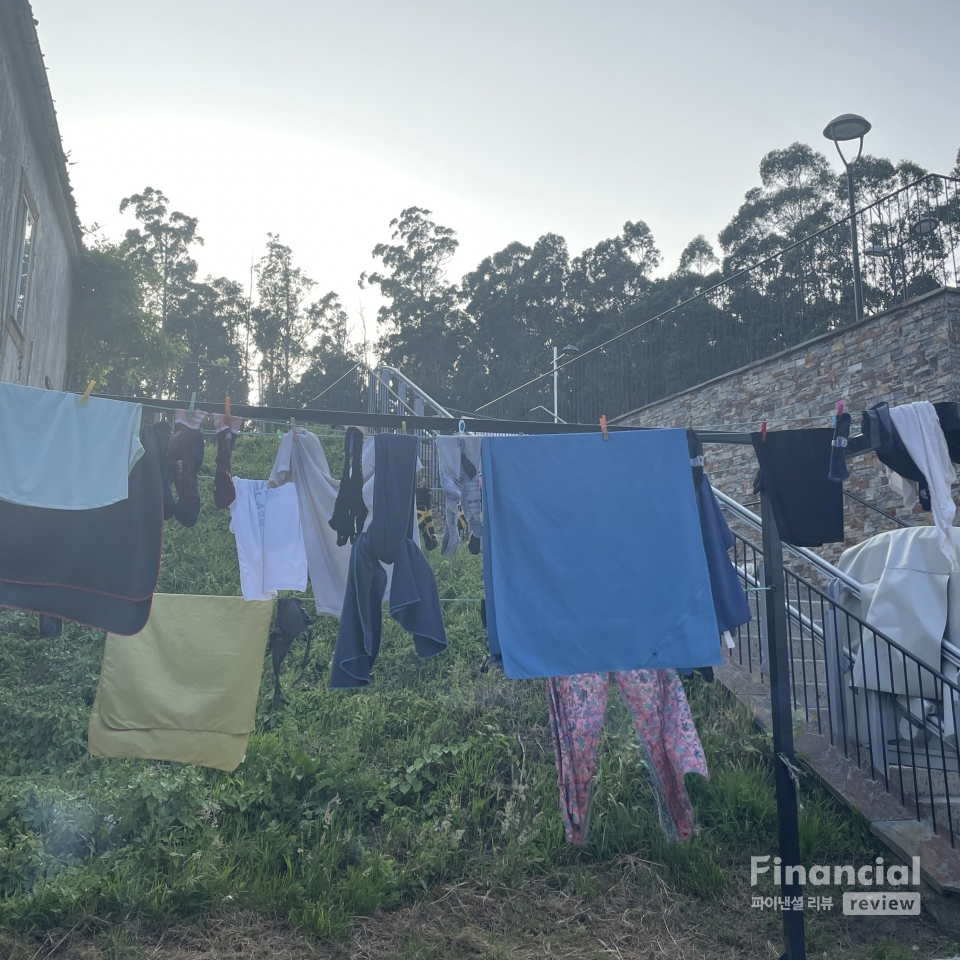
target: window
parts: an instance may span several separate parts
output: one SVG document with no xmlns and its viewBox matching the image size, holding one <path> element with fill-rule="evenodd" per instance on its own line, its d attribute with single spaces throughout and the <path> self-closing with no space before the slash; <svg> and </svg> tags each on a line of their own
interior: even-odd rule
<svg viewBox="0 0 960 960">
<path fill-rule="evenodd" d="M 22 194 L 17 224 L 16 247 L 17 255 L 14 262 L 15 271 L 13 297 L 11 312 L 18 328 L 23 330 L 29 276 L 34 242 L 36 219 L 26 194 Z"/>
</svg>

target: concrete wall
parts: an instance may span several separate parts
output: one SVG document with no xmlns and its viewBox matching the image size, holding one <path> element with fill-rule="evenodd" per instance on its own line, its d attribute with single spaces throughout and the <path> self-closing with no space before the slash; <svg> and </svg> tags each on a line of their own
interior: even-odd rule
<svg viewBox="0 0 960 960">
<path fill-rule="evenodd" d="M 0 15 L 0 380 L 61 389 L 65 386 L 68 323 L 73 261 L 77 249 L 76 224 L 71 218 L 63 193 L 62 171 L 57 170 L 59 142 L 55 129 L 51 132 L 44 116 L 43 90 L 38 92 L 34 74 L 39 52 L 29 46 L 30 37 L 24 35 L 19 1 L 12 0 Z M 18 329 L 12 315 L 18 255 L 17 225 L 20 201 L 25 187 L 32 197 L 37 213 L 33 252 L 22 330 Z"/>
<path fill-rule="evenodd" d="M 617 422 L 648 426 L 690 426 L 756 430 L 765 415 L 770 430 L 797 427 L 830 426 L 837 400 L 843 398 L 854 415 L 852 434 L 859 433 L 859 412 L 884 399 L 892 405 L 919 400 L 960 400 L 960 290 L 946 289 L 924 295 L 903 305 L 806 343 L 620 417 Z M 752 448 L 712 445 L 705 447 L 706 467 L 715 486 L 745 504 L 753 503 L 752 484 L 757 468 Z M 887 484 L 884 468 L 872 453 L 850 460 L 851 477 L 845 488 L 895 514 L 907 517 L 901 502 Z M 895 524 L 845 497 L 846 547 Z M 825 547 L 817 552 L 831 560 L 839 556 L 842 546 Z M 912 522 L 930 520 L 917 506 Z"/>
</svg>

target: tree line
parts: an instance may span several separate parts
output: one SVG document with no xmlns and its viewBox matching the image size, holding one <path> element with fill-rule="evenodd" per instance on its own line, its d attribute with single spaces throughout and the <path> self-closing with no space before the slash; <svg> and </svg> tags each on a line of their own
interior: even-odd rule
<svg viewBox="0 0 960 960">
<path fill-rule="evenodd" d="M 641 220 L 625 222 L 622 232 L 572 257 L 564 237 L 548 232 L 531 245 L 515 242 L 490 255 L 456 282 L 446 272 L 458 245 L 455 229 L 437 223 L 428 209 L 410 206 L 389 223 L 389 237 L 371 251 L 377 269 L 360 274 L 360 285 L 376 288 L 383 298 L 372 343 L 350 341 L 348 314 L 336 291 L 317 296 L 317 287 L 278 236 L 270 233 L 247 286 L 229 277 L 199 279 L 195 251 L 203 243 L 196 219 L 171 208 L 167 196 L 151 187 L 120 202 L 137 222 L 117 244 L 89 234 L 76 271 L 71 333 L 71 375 L 74 388 L 95 377 L 108 393 L 220 399 L 225 393 L 242 403 L 255 391 L 263 405 L 304 406 L 347 371 L 371 359 L 397 367 L 436 399 L 458 410 L 471 411 L 549 368 L 551 349 L 571 344 L 584 351 L 694 298 L 694 307 L 617 348 L 621 375 L 649 388 L 620 402 L 680 389 L 741 362 L 760 357 L 850 319 L 849 239 L 843 229 L 829 232 L 791 258 L 788 247 L 846 216 L 846 178 L 812 147 L 797 143 L 768 153 L 759 164 L 760 179 L 712 245 L 702 234 L 689 241 L 672 273 L 657 275 L 664 261 L 649 226 Z M 861 207 L 925 175 L 916 163 L 865 156 L 855 166 L 858 203 Z M 788 254 L 710 299 L 696 296 L 739 270 L 787 249 Z M 885 268 L 919 293 L 928 280 L 918 259 L 910 277 L 902 247 Z M 882 296 L 879 282 L 867 297 Z"/>
</svg>

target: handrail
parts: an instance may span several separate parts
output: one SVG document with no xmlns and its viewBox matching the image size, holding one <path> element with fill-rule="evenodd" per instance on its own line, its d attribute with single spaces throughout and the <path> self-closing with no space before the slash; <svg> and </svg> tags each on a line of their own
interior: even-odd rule
<svg viewBox="0 0 960 960">
<path fill-rule="evenodd" d="M 392 376 L 403 382 L 405 385 L 415 391 L 418 395 L 438 412 L 440 416 L 455 419 L 454 415 L 438 403 L 421 388 L 398 370 L 390 366 L 381 364 L 379 365 L 375 374 L 379 380 L 379 371 L 387 371 Z"/>
<path fill-rule="evenodd" d="M 797 547 L 784 542 L 784 548 L 813 566 L 829 577 L 840 580 L 850 587 L 859 598 L 862 585 L 835 566 L 807 548 Z M 741 519 L 757 530 L 762 531 L 761 518 L 715 487 L 713 489 L 719 500 Z"/>
</svg>

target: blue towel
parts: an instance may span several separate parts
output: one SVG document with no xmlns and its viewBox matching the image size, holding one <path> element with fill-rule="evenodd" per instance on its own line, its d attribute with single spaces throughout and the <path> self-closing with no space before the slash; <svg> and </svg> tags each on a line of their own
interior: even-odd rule
<svg viewBox="0 0 960 960">
<path fill-rule="evenodd" d="M 483 438 L 483 558 L 488 634 L 491 657 L 502 659 L 507 677 L 530 678 L 649 668 L 695 667 L 720 664 L 719 635 L 702 539 L 685 432 L 677 429 L 611 433 L 608 442 L 596 434 Z"/>
</svg>

